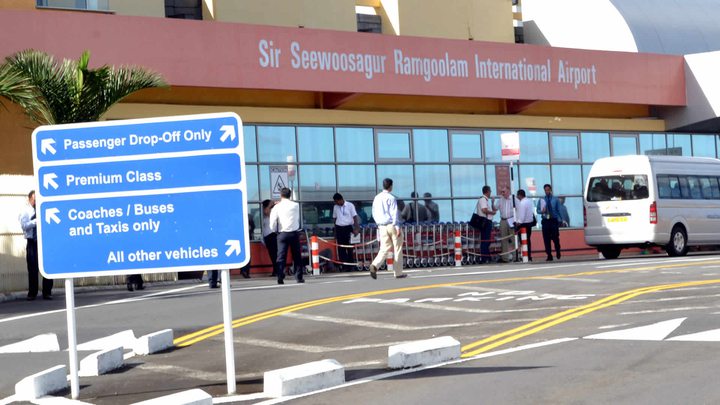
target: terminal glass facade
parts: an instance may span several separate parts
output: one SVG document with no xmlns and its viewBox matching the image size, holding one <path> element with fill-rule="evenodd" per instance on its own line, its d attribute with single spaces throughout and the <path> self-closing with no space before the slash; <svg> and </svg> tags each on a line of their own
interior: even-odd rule
<svg viewBox="0 0 720 405">
<path fill-rule="evenodd" d="M 496 167 L 508 163 L 501 160 L 500 135 L 509 130 L 479 129 L 270 125 L 245 125 L 244 133 L 249 206 L 259 226 L 261 201 L 270 198 L 270 166 L 288 165 L 290 186 L 294 191 L 294 197 L 300 204 L 305 228 L 321 234 L 332 234 L 332 196 L 336 191 L 355 204 L 363 224 L 372 222 L 370 205 L 384 178 L 389 177 L 394 181 L 394 194 L 405 203 L 413 201 L 412 192 L 416 193 L 421 207 L 427 197 L 439 206 L 440 222 L 465 222 L 469 220 L 484 185 L 489 185 L 496 195 Z M 571 227 L 583 227 L 582 198 L 584 185 L 592 163 L 601 157 L 636 154 L 662 154 L 691 156 L 718 157 L 719 135 L 697 134 L 629 133 L 520 130 L 521 158 L 515 165 L 514 191 L 522 187 L 530 197 L 542 197 L 544 183 L 552 184 L 556 196 L 565 197 Z"/>
</svg>

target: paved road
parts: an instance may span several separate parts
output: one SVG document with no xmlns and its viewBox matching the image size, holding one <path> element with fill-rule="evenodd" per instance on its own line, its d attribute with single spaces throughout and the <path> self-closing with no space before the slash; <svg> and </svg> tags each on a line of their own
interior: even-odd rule
<svg viewBox="0 0 720 405">
<path fill-rule="evenodd" d="M 124 404 L 199 387 L 216 397 L 216 403 L 275 403 L 261 394 L 263 372 L 331 357 L 346 366 L 346 386 L 300 398 L 283 398 L 293 403 L 382 403 L 405 404 L 434 403 L 714 403 L 720 401 L 720 390 L 714 387 L 715 352 L 720 344 L 720 256 L 704 254 L 672 259 L 661 256 L 628 258 L 611 261 L 596 260 L 429 269 L 411 272 L 409 279 L 397 280 L 383 273 L 376 282 L 363 273 L 309 277 L 307 283 L 278 286 L 268 277 L 232 281 L 232 293 L 238 395 L 226 398 L 225 367 L 220 293 L 202 284 L 154 285 L 140 294 L 114 289 L 77 293 L 78 342 L 82 343 L 132 328 L 136 336 L 167 328 L 174 328 L 177 347 L 165 353 L 127 359 L 125 368 L 104 376 L 81 378 L 80 400 L 97 404 Z M 0 305 L 0 347 L 50 331 L 58 334 L 61 349 L 67 348 L 63 300 L 48 302 L 9 302 Z M 388 345 L 448 335 L 462 342 L 463 359 L 433 368 L 393 371 L 386 368 Z M 67 363 L 67 352 L 0 354 L 0 399 L 13 394 L 13 384 L 22 377 L 57 364 Z"/>
</svg>

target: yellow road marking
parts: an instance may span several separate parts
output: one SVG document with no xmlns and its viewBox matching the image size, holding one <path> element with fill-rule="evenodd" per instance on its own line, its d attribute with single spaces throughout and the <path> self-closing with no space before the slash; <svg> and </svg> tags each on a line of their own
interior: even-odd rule
<svg viewBox="0 0 720 405">
<path fill-rule="evenodd" d="M 483 353 L 521 338 L 589 313 L 621 303 L 637 296 L 649 293 L 672 289 L 694 286 L 720 283 L 720 279 L 705 280 L 662 285 L 640 288 L 613 295 L 586 305 L 565 311 L 559 313 L 495 335 L 469 344 L 462 347 L 462 357 L 467 358 Z M 468 350 L 482 345 L 480 348 L 468 352 Z"/>
<path fill-rule="evenodd" d="M 233 320 L 232 327 L 236 328 L 284 314 L 318 306 L 352 299 L 403 292 L 416 291 L 454 286 L 477 284 L 500 283 L 517 281 L 540 280 L 570 278 L 584 276 L 665 269 L 688 266 L 689 262 L 674 264 L 660 265 L 641 267 L 591 271 L 569 274 L 545 275 L 484 280 L 477 280 L 408 287 L 351 294 L 315 300 L 291 305 Z M 223 333 L 223 324 L 219 324 L 176 338 L 173 343 L 179 347 L 185 347 Z M 562 316 L 566 313 L 578 311 L 583 308 L 605 302 L 616 295 L 599 301 L 554 315 L 554 319 Z M 704 265 L 711 264 L 720 264 L 719 260 L 709 261 L 697 262 Z M 536 325 L 543 319 L 527 325 L 523 330 Z M 500 334 L 506 336 L 513 330 Z M 500 339 L 502 336 L 495 335 Z"/>
</svg>

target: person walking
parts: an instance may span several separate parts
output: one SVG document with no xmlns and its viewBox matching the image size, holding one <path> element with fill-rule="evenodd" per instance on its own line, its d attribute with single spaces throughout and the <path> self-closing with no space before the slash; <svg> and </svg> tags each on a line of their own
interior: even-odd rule
<svg viewBox="0 0 720 405">
<path fill-rule="evenodd" d="M 351 234 L 356 235 L 359 233 L 359 218 L 354 205 L 350 202 L 344 200 L 343 196 L 339 193 L 335 193 L 333 197 L 334 204 L 333 211 L 333 217 L 335 224 L 335 235 L 337 246 L 337 251 L 341 267 L 345 271 L 351 271 L 353 267 L 349 263 L 354 262 L 353 257 L 353 248 L 343 247 L 339 245 L 350 245 Z"/>
<path fill-rule="evenodd" d="M 517 197 L 519 201 L 517 205 L 517 215 L 516 222 L 518 229 L 526 229 L 526 236 L 528 252 L 528 260 L 532 261 L 531 235 L 532 229 L 536 224 L 533 210 L 534 210 L 532 202 L 529 198 L 526 198 L 526 192 L 521 188 L 517 193 Z"/>
<path fill-rule="evenodd" d="M 514 217 L 513 198 L 507 188 L 503 187 L 500 191 L 501 196 L 496 205 L 495 210 L 500 212 L 501 221 L 500 222 L 501 250 L 502 254 L 500 260 L 505 263 L 511 262 L 513 256 L 511 251 L 515 248 L 514 239 L 514 225 L 515 221 Z"/>
<path fill-rule="evenodd" d="M 394 266 L 393 266 L 395 278 L 404 278 L 408 275 L 403 274 L 402 239 L 402 232 L 399 226 L 399 213 L 395 196 L 391 193 L 393 186 L 393 180 L 386 177 L 383 181 L 383 191 L 376 195 L 373 201 L 372 208 L 372 215 L 378 227 L 378 236 L 380 240 L 380 248 L 378 253 L 370 265 L 370 274 L 373 279 L 377 279 L 377 270 L 385 260 L 388 253 L 392 249 L 394 257 Z"/>
<path fill-rule="evenodd" d="M 557 260 L 561 258 L 561 250 L 559 236 L 559 221 L 561 217 L 558 198 L 552 194 L 552 187 L 549 183 L 544 185 L 545 197 L 538 202 L 538 211 L 542 216 L 542 231 L 544 244 L 547 257 L 546 261 L 553 261 L 551 241 L 555 246 Z"/>
<path fill-rule="evenodd" d="M 26 258 L 28 277 L 28 289 L 27 300 L 35 300 L 38 293 L 38 285 L 39 269 L 37 243 L 37 223 L 35 197 L 35 191 L 33 190 L 28 193 L 28 203 L 18 218 L 26 241 Z M 52 300 L 52 294 L 53 280 L 43 277 L 42 280 L 42 296 L 44 300 Z"/>
<path fill-rule="evenodd" d="M 272 267 L 271 278 L 276 276 L 277 247 L 277 233 L 272 230 L 270 226 L 270 213 L 274 205 L 273 201 L 267 199 L 262 202 L 262 210 L 263 214 L 261 231 L 262 231 L 263 242 L 268 252 Z"/>
<path fill-rule="evenodd" d="M 485 185 L 482 189 L 483 195 L 479 198 L 476 209 L 477 214 L 484 219 L 480 229 L 481 235 L 481 259 L 480 264 L 489 263 L 490 261 L 490 251 L 489 253 L 490 240 L 492 229 L 492 220 L 496 212 L 492 207 L 495 205 L 490 202 L 491 190 L 490 186 Z"/>
<path fill-rule="evenodd" d="M 304 283 L 301 250 L 298 233 L 300 230 L 300 211 L 298 203 L 290 200 L 291 192 L 290 188 L 282 188 L 280 194 L 282 199 L 272 209 L 270 215 L 270 228 L 277 233 L 277 245 L 278 255 L 275 269 L 278 280 L 278 284 L 284 284 L 284 269 L 287 257 L 288 250 L 290 250 L 293 260 L 293 270 L 297 283 Z"/>
<path fill-rule="evenodd" d="M 141 274 L 134 274 L 126 276 L 126 280 L 127 290 L 133 292 L 131 291 L 138 290 L 144 290 L 145 288 L 143 284 L 144 284 L 144 282 Z"/>
</svg>

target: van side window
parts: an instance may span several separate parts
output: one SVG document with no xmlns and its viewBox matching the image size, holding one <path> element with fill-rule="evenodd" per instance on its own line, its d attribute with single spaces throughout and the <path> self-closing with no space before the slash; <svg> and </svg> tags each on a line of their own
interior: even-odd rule
<svg viewBox="0 0 720 405">
<path fill-rule="evenodd" d="M 649 198 L 647 175 L 609 175 L 611 176 L 595 177 L 590 179 L 587 192 L 587 200 L 590 202 L 611 201 L 634 200 Z"/>
<path fill-rule="evenodd" d="M 680 182 L 677 176 L 668 176 L 671 194 L 670 198 L 674 199 L 678 199 L 682 198 L 680 190 Z"/>
<path fill-rule="evenodd" d="M 705 176 L 703 177 L 699 177 L 699 180 L 702 192 L 702 199 L 720 199 L 720 190 L 718 187 L 718 179 L 715 177 L 709 177 Z"/>
<path fill-rule="evenodd" d="M 689 198 L 694 199 L 702 199 L 702 193 L 699 180 L 696 176 L 687 176 L 687 182 L 689 191 Z"/>
<path fill-rule="evenodd" d="M 657 178 L 658 196 L 663 199 L 667 198 L 671 198 L 671 190 L 669 182 L 669 177 L 666 175 L 658 175 Z"/>
</svg>

